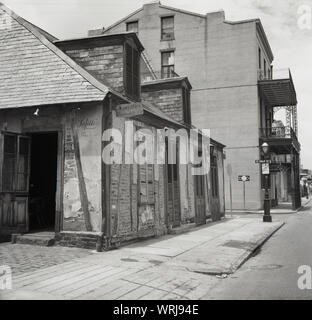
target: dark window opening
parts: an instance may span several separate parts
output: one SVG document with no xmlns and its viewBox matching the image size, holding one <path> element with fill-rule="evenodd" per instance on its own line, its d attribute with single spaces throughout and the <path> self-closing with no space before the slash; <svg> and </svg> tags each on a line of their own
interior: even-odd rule
<svg viewBox="0 0 312 320">
<path fill-rule="evenodd" d="M 183 101 L 184 118 L 184 122 L 188 124 L 191 124 L 191 120 L 190 103 L 190 91 L 186 88 L 183 87 L 182 89 Z"/>
<path fill-rule="evenodd" d="M 125 73 L 125 90 L 127 95 L 136 100 L 140 100 L 140 55 L 138 51 L 127 43 L 126 42 L 125 49 L 125 66 L 126 64 Z"/>
<path fill-rule="evenodd" d="M 162 17 L 161 20 L 161 39 L 164 40 L 173 40 L 174 38 L 174 17 L 172 16 L 170 17 Z"/>
<path fill-rule="evenodd" d="M 127 29 L 125 29 L 129 32 L 133 32 L 138 33 L 139 31 L 139 25 L 138 21 L 134 21 L 132 22 L 128 22 L 126 25 L 126 26 Z"/>
<path fill-rule="evenodd" d="M 175 73 L 174 71 L 175 69 L 175 64 L 174 51 L 167 51 L 161 53 L 161 77 L 164 78 L 169 78 L 174 77 Z"/>
<path fill-rule="evenodd" d="M 40 134 L 31 134 L 32 141 L 31 146 L 31 158 L 30 165 L 31 169 L 29 195 L 29 224 L 30 230 L 40 230 L 47 229 L 54 230 L 55 224 L 56 198 L 57 174 L 57 157 L 58 137 L 58 133 L 40 133 Z"/>
<path fill-rule="evenodd" d="M 266 61 L 267 60 L 264 60 L 264 74 L 265 78 L 267 74 Z"/>
<path fill-rule="evenodd" d="M 261 50 L 259 47 L 258 51 L 259 65 L 259 69 L 260 71 L 262 66 L 261 61 Z"/>
</svg>

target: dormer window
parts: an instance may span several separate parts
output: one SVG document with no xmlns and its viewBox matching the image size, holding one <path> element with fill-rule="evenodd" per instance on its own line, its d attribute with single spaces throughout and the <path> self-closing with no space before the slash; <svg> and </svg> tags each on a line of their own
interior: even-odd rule
<svg viewBox="0 0 312 320">
<path fill-rule="evenodd" d="M 130 21 L 132 22 L 128 22 L 126 25 L 126 28 L 127 32 L 133 32 L 138 33 L 139 31 L 139 25 L 138 21 Z"/>
<path fill-rule="evenodd" d="M 161 20 L 161 40 L 174 40 L 174 17 L 172 16 L 168 17 L 162 17 Z"/>
<path fill-rule="evenodd" d="M 125 77 L 124 75 L 125 89 L 126 95 L 133 99 L 138 100 L 140 99 L 140 53 L 133 47 L 128 43 L 126 43 L 125 46 Z"/>
</svg>

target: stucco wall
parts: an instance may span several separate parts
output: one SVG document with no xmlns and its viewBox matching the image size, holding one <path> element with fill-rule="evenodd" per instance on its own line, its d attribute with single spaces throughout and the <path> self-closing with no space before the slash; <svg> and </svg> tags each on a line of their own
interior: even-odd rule
<svg viewBox="0 0 312 320">
<path fill-rule="evenodd" d="M 71 127 L 71 110 L 66 111 L 56 107 L 41 107 L 39 113 L 39 117 L 33 115 L 35 109 L 31 108 L 19 110 L 13 110 L 5 112 L 1 112 L 0 119 L 0 128 L 5 128 L 7 131 L 22 134 L 40 132 L 50 132 L 59 131 L 62 133 L 64 149 L 62 151 L 63 155 L 58 154 L 58 159 L 64 159 L 58 162 L 59 169 L 63 178 L 58 177 L 58 192 L 62 191 L 62 197 L 63 201 L 61 209 L 63 212 L 63 220 L 59 224 L 64 226 L 61 231 L 82 231 L 86 230 L 84 216 L 82 210 L 78 179 L 77 168 L 73 145 L 73 133 Z M 102 105 L 94 106 L 89 105 L 85 108 L 81 107 L 77 112 L 77 117 L 75 123 L 77 129 L 83 175 L 85 183 L 87 195 L 89 202 L 90 221 L 92 226 L 92 231 L 100 231 L 102 218 L 101 197 L 101 123 Z M 61 199 L 56 199 L 57 203 Z"/>
</svg>

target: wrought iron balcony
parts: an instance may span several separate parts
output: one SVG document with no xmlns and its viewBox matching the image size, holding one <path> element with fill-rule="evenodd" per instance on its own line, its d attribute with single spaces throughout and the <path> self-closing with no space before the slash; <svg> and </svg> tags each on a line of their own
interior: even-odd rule
<svg viewBox="0 0 312 320">
<path fill-rule="evenodd" d="M 280 154 L 286 153 L 290 153 L 290 147 L 294 147 L 297 152 L 300 152 L 301 147 L 296 134 L 292 127 L 284 126 L 281 127 L 260 128 L 260 139 L 263 141 L 268 142 L 277 154 L 282 153 Z"/>
<path fill-rule="evenodd" d="M 279 69 L 275 70 L 270 70 L 266 71 L 260 70 L 258 72 L 258 83 L 260 90 L 262 94 L 266 99 L 268 104 L 272 107 L 294 106 L 297 105 L 297 101 L 296 92 L 293 81 L 291 73 L 289 69 Z"/>
</svg>

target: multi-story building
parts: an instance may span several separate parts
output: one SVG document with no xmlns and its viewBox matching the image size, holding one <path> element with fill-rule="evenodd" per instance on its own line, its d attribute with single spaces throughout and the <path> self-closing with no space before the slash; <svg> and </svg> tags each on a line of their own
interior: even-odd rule
<svg viewBox="0 0 312 320">
<path fill-rule="evenodd" d="M 295 89 L 290 71 L 282 72 L 273 69 L 273 54 L 260 20 L 256 19 L 241 21 L 226 21 L 224 11 L 210 13 L 203 15 L 165 6 L 158 2 L 144 4 L 143 7 L 105 29 L 90 30 L 88 35 L 118 33 L 128 31 L 136 32 L 146 50 L 145 57 L 159 79 L 178 76 L 187 76 L 192 84 L 192 120 L 195 125 L 201 128 L 211 129 L 211 136 L 227 145 L 226 152 L 226 161 L 227 171 L 225 183 L 227 208 L 232 204 L 234 209 L 244 208 L 243 193 L 243 185 L 237 177 L 244 175 L 251 176 L 246 189 L 246 209 L 261 209 L 263 197 L 262 184 L 262 166 L 254 162 L 262 157 L 259 147 L 265 141 L 271 145 L 272 159 L 278 162 L 271 166 L 271 189 L 272 203 L 276 204 L 280 200 L 292 199 L 293 207 L 300 207 L 299 176 L 299 165 L 300 145 L 297 138 L 297 102 Z M 286 116 L 285 130 L 278 130 L 273 126 L 275 111 L 285 109 Z"/>
</svg>

